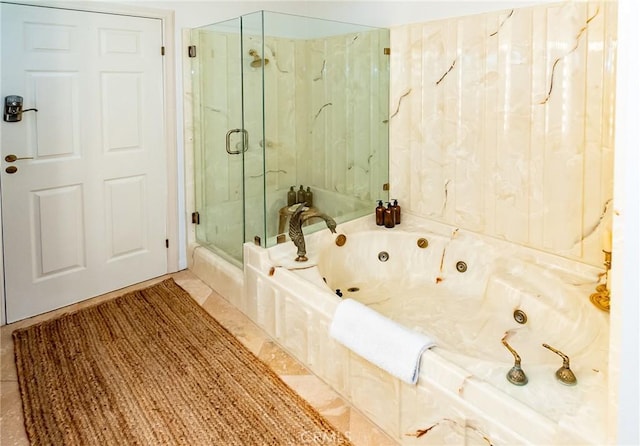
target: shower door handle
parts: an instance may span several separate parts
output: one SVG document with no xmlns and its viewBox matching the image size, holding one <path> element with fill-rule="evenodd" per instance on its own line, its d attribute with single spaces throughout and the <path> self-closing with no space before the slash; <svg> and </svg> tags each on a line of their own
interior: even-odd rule
<svg viewBox="0 0 640 446">
<path fill-rule="evenodd" d="M 239 150 L 231 150 L 230 143 L 231 145 L 231 135 L 234 133 L 243 133 L 243 150 L 245 153 L 248 149 L 248 142 L 249 144 L 248 135 L 248 131 L 245 129 L 230 129 L 226 134 L 226 152 L 232 155 L 239 154 L 243 151 Z"/>
</svg>

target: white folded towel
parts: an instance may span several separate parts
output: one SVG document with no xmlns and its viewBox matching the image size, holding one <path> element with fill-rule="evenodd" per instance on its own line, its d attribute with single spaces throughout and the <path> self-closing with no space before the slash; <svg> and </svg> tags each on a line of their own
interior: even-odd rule
<svg viewBox="0 0 640 446">
<path fill-rule="evenodd" d="M 418 379 L 420 361 L 422 353 L 427 349 L 435 345 L 434 341 L 427 336 L 409 329 L 352 299 L 345 299 L 339 303 L 330 327 L 330 335 L 350 350 L 398 378 L 410 384 L 415 384 Z"/>
</svg>

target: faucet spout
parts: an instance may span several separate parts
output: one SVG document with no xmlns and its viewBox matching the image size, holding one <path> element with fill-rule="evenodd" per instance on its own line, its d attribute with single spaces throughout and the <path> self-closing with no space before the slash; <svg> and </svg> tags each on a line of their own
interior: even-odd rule
<svg viewBox="0 0 640 446">
<path fill-rule="evenodd" d="M 305 221 L 314 218 L 320 218 L 324 220 L 327 226 L 332 233 L 335 233 L 337 224 L 334 219 L 327 215 L 307 208 L 305 211 L 306 203 L 300 203 L 290 218 L 289 223 L 289 237 L 297 248 L 297 256 L 295 260 L 299 262 L 304 262 L 308 260 L 306 256 L 306 246 L 302 226 Z"/>
</svg>

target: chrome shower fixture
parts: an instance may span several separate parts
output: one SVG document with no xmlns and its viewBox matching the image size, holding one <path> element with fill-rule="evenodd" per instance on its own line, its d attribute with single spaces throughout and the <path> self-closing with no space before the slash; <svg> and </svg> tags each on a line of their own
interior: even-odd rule
<svg viewBox="0 0 640 446">
<path fill-rule="evenodd" d="M 269 59 L 266 58 L 264 59 L 260 57 L 256 50 L 252 49 L 249 50 L 249 55 L 253 57 L 253 61 L 251 61 L 250 66 L 254 68 L 256 68 L 260 67 L 269 63 Z"/>
</svg>

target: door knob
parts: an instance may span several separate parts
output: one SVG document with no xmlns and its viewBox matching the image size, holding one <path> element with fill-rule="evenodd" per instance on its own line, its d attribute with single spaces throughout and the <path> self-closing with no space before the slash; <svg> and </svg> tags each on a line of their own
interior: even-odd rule
<svg viewBox="0 0 640 446">
<path fill-rule="evenodd" d="M 33 159 L 33 157 L 19 157 L 14 154 L 9 154 L 4 158 L 6 162 L 10 163 L 14 162 L 18 160 Z"/>
</svg>

